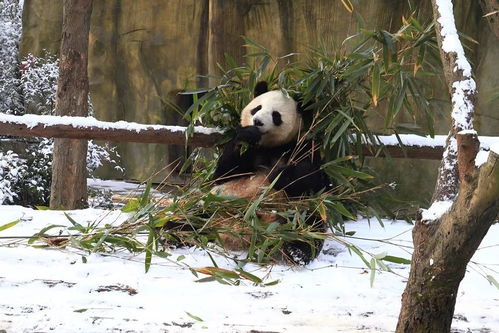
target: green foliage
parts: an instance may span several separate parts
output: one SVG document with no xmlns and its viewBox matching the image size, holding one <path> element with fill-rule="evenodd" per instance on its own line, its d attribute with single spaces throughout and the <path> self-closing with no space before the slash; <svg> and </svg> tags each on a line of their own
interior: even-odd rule
<svg viewBox="0 0 499 333">
<path fill-rule="evenodd" d="M 432 23 L 424 26 L 414 16 L 404 20 L 401 28 L 393 33 L 384 30 L 362 31 L 344 41 L 342 47 L 332 53 L 325 47 L 310 48 L 306 54 L 275 57 L 263 46 L 248 38 L 244 38 L 248 52 L 245 64 L 239 65 L 229 56 L 225 57 L 229 70 L 220 66 L 221 75 L 219 85 L 211 89 L 193 91 L 194 103 L 185 114 L 191 133 L 195 124 L 226 129 L 228 141 L 239 123 L 241 109 L 253 98 L 253 91 L 257 81 L 267 81 L 271 89 L 280 89 L 297 100 L 312 117 L 303 138 L 314 140 L 320 148 L 324 163 L 322 167 L 335 187 L 328 198 L 318 205 L 331 226 L 340 231 L 344 218 L 353 219 L 357 213 L 378 218 L 383 215 L 393 217 L 392 208 L 401 203 L 390 196 L 391 188 L 377 184 L 364 165 L 363 143 L 368 142 L 373 144 L 371 149 L 377 154 L 385 152 L 382 146 L 378 145 L 377 134 L 397 134 L 401 131 L 433 134 L 433 115 L 440 101 L 431 100 L 426 81 L 440 72 L 440 61 Z M 182 170 L 190 169 L 202 185 L 209 181 L 216 164 L 216 158 L 207 158 L 195 151 Z M 374 131 L 368 126 L 367 115 L 384 113 L 384 128 Z M 403 114 L 411 119 L 411 123 L 398 123 L 397 119 Z M 296 57 L 301 61 L 293 62 Z"/>
<path fill-rule="evenodd" d="M 359 147 L 351 144 L 360 141 L 362 134 L 369 136 L 373 134 L 366 123 L 366 115 L 382 108 L 386 110 L 385 125 L 386 132 L 396 132 L 403 129 L 419 128 L 418 117 L 424 118 L 425 132 L 433 133 L 432 112 L 439 101 L 432 100 L 425 81 L 440 74 L 440 62 L 432 23 L 424 27 L 415 17 L 409 17 L 397 32 L 393 33 L 383 30 L 363 31 L 344 40 L 342 48 L 333 52 L 327 51 L 325 47 L 310 48 L 308 53 L 299 57 L 307 59 L 300 62 L 292 62 L 296 54 L 290 54 L 283 57 L 275 57 L 263 46 L 248 38 L 244 38 L 248 51 L 246 64 L 240 66 L 229 56 L 225 56 L 229 69 L 220 68 L 221 74 L 219 86 L 209 90 L 199 90 L 191 92 L 195 95 L 201 91 L 206 93 L 197 99 L 184 116 L 192 125 L 198 122 L 206 126 L 215 126 L 228 131 L 238 126 L 240 112 L 251 99 L 254 86 L 258 81 L 266 80 L 271 88 L 282 90 L 301 102 L 309 111 L 314 113 L 314 122 L 308 136 L 319 140 L 326 155 L 332 159 L 352 153 L 362 155 Z M 396 124 L 397 116 L 404 112 L 413 120 L 413 124 Z"/>
</svg>

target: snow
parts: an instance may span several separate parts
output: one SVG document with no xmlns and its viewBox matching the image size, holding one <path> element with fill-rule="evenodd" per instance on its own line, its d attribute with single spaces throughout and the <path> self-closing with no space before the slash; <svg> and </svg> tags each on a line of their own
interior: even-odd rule
<svg viewBox="0 0 499 333">
<path fill-rule="evenodd" d="M 88 187 L 106 191 L 110 191 L 116 194 L 126 195 L 128 197 L 140 196 L 145 190 L 145 184 L 141 183 L 135 183 L 123 181 L 107 180 L 100 179 L 96 178 L 87 178 L 87 185 Z M 165 193 L 157 190 L 151 187 L 150 191 L 150 195 L 154 197 L 159 198 L 165 197 Z"/>
<path fill-rule="evenodd" d="M 398 136 L 405 147 L 406 146 L 429 147 L 437 148 L 438 147 L 445 147 L 445 140 L 447 139 L 447 135 L 435 135 L 433 138 L 429 136 L 423 136 L 412 134 L 399 134 Z M 495 143 L 499 143 L 499 136 L 479 136 L 480 145 L 481 149 L 489 149 L 490 145 Z M 387 146 L 399 146 L 399 142 L 396 135 L 389 135 L 383 136 L 381 135 L 377 137 L 381 143 Z M 476 134 L 476 131 L 472 130 L 463 130 L 458 133 L 461 134 Z M 363 142 L 368 142 L 368 140 L 364 139 Z"/>
<path fill-rule="evenodd" d="M 434 221 L 438 219 L 446 213 L 451 207 L 454 201 L 450 200 L 446 200 L 444 201 L 437 201 L 433 202 L 431 206 L 427 209 L 422 209 L 422 221 L 426 223 L 428 223 Z"/>
<path fill-rule="evenodd" d="M 468 98 L 476 92 L 476 84 L 472 77 L 461 81 L 457 81 L 452 84 L 453 89 L 452 98 L 452 109 L 451 116 L 453 120 L 456 127 L 460 129 L 473 129 L 472 118 L 474 110 L 474 106 L 473 102 Z"/>
<path fill-rule="evenodd" d="M 488 159 L 489 151 L 480 150 L 477 154 L 475 158 L 475 166 L 478 167 L 479 167 L 485 163 Z"/>
<path fill-rule="evenodd" d="M 93 117 L 79 117 L 40 115 L 28 114 L 21 116 L 17 116 L 0 113 L 0 122 L 19 124 L 25 125 L 29 128 L 40 126 L 48 127 L 56 125 L 67 125 L 76 128 L 90 128 L 92 127 L 102 129 L 129 130 L 139 132 L 145 130 L 152 129 L 159 130 L 164 129 L 173 132 L 185 131 L 186 127 L 178 126 L 153 125 L 122 121 L 112 122 L 99 121 Z M 195 133 L 206 134 L 220 133 L 220 130 L 201 126 L 195 126 L 194 129 Z"/>
<path fill-rule="evenodd" d="M 450 137 L 449 140 L 449 144 L 445 151 L 443 155 L 442 160 L 444 163 L 444 168 L 448 170 L 450 170 L 454 169 L 456 164 L 457 164 L 457 158 L 455 158 L 457 155 L 457 141 L 455 137 Z M 455 176 L 457 175 L 452 175 Z"/>
<path fill-rule="evenodd" d="M 472 121 L 473 115 L 473 103 L 468 97 L 476 92 L 476 84 L 471 75 L 471 66 L 466 58 L 464 50 L 459 38 L 455 23 L 453 11 L 452 0 L 436 0 L 438 15 L 437 20 L 441 27 L 442 45 L 442 50 L 446 53 L 456 53 L 454 73 L 461 69 L 464 78 L 460 81 L 453 82 L 452 105 L 453 103 L 452 116 L 455 126 L 460 129 L 473 129 Z"/>
<path fill-rule="evenodd" d="M 463 71 L 463 75 L 469 77 L 471 76 L 471 66 L 467 60 L 461 42 L 460 44 L 458 33 L 456 27 L 454 18 L 452 0 L 436 0 L 439 15 L 438 22 L 441 26 L 442 48 L 447 54 L 453 52 L 457 55 L 455 72 L 459 69 Z"/>
<path fill-rule="evenodd" d="M 496 142 L 490 146 L 490 150 L 497 154 L 499 154 L 499 142 Z"/>
<path fill-rule="evenodd" d="M 143 193 L 145 188 L 143 184 L 128 182 L 124 181 L 106 180 L 95 178 L 87 178 L 87 186 L 91 187 L 95 187 L 100 189 L 111 190 L 114 192 L 125 192 L 138 194 Z"/>
<path fill-rule="evenodd" d="M 252 330 L 291 332 L 393 332 L 396 325 L 400 304 L 400 299 L 409 271 L 408 265 L 386 263 L 395 273 L 377 272 L 373 287 L 370 287 L 369 272 L 359 257 L 337 242 L 329 239 L 318 259 L 305 267 L 246 265 L 245 270 L 260 277 L 266 277 L 265 282 L 280 281 L 276 285 L 263 287 L 244 282 L 239 286 L 229 286 L 212 282 L 198 283 L 186 265 L 197 268 L 213 265 L 208 255 L 202 250 L 191 248 L 173 250 L 171 260 L 154 257 L 149 273 L 144 273 L 144 256 L 120 252 L 107 256 L 83 253 L 74 249 L 41 249 L 28 246 L 26 240 L 12 237 L 29 236 L 50 224 L 70 225 L 62 211 L 38 211 L 17 206 L 0 206 L 0 226 L 20 218 L 21 223 L 0 232 L 0 331 L 13 332 L 102 332 L 106 331 L 149 332 L 248 332 Z M 497 276 L 497 271 L 492 271 L 498 264 L 499 224 L 494 224 L 473 258 L 459 291 L 453 328 L 462 331 L 499 332 L 499 319 L 497 312 L 499 305 L 498 291 L 482 275 L 489 274 Z M 384 221 L 385 229 L 376 222 L 362 219 L 356 222 L 346 222 L 346 231 L 356 231 L 355 238 L 343 239 L 374 255 L 383 253 L 409 259 L 411 255 L 411 225 L 401 221 Z M 67 212 L 81 224 L 95 222 L 117 224 L 126 219 L 126 215 L 118 211 L 88 209 Z M 218 256 L 213 256 L 220 268 L 235 269 L 234 264 Z M 83 264 L 82 255 L 86 256 L 87 262 Z M 185 256 L 184 260 L 176 261 L 179 256 Z M 189 315 L 201 318 L 199 322 Z"/>
<path fill-rule="evenodd" d="M 477 132 L 476 131 L 472 129 L 467 129 L 469 130 L 462 130 L 458 132 L 458 134 L 463 135 L 467 135 L 471 134 L 473 135 L 477 135 Z"/>
</svg>

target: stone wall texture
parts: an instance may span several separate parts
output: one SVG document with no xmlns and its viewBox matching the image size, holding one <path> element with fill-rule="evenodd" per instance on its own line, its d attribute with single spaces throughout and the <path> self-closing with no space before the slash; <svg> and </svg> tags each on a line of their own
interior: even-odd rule
<svg viewBox="0 0 499 333">
<path fill-rule="evenodd" d="M 197 75 L 218 74 L 218 63 L 223 63 L 224 52 L 229 54 L 239 61 L 243 61 L 244 48 L 241 36 L 245 35 L 270 49 L 275 56 L 304 51 L 310 46 L 323 45 L 333 48 L 358 30 L 355 14 L 350 14 L 339 0 L 105 0 L 94 0 L 89 50 L 89 72 L 92 100 L 97 118 L 110 121 L 122 120 L 158 124 L 182 124 L 181 117 L 170 109 L 165 101 L 176 99 L 178 90 L 198 86 L 205 86 L 209 83 Z M 499 117 L 497 105 L 491 98 L 499 86 L 499 72 L 497 64 L 499 57 L 499 42 L 489 26 L 478 1 L 454 1 L 457 25 L 462 32 L 477 42 L 467 51 L 472 61 L 480 90 L 476 127 L 481 135 L 499 135 Z M 42 54 L 44 49 L 57 54 L 60 40 L 63 8 L 63 0 L 25 0 L 21 54 Z M 183 147 L 166 147 L 159 144 L 119 144 L 119 149 L 126 174 L 120 175 L 106 169 L 102 176 L 144 180 L 152 176 L 158 182 L 169 172 L 168 164 L 185 154 Z M 431 194 L 438 163 L 433 161 L 397 160 L 372 161 L 380 174 L 387 180 L 398 180 L 407 198 L 415 198 L 414 193 L 419 191 L 418 199 L 425 200 Z M 413 11 L 406 0 L 360 0 L 354 9 L 365 19 L 365 28 L 380 28 L 393 31 L 400 25 L 401 17 Z M 435 115 L 437 132 L 444 135 L 447 131 L 449 122 L 448 110 L 442 110 L 441 114 Z M 430 1 L 410 1 L 422 10 L 423 15 L 431 16 Z M 445 98 L 446 89 L 441 81 L 435 81 L 435 93 Z M 373 124 L 378 123 L 374 116 Z"/>
</svg>

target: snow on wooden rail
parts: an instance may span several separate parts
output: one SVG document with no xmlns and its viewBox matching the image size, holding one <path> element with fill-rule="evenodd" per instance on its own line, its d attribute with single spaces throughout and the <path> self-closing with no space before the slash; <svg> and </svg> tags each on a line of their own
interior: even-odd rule
<svg viewBox="0 0 499 333">
<path fill-rule="evenodd" d="M 186 142 L 186 127 L 177 126 L 151 125 L 123 121 L 113 122 L 100 121 L 92 117 L 65 117 L 32 115 L 16 116 L 0 113 L 0 135 L 31 137 L 44 137 L 65 138 L 122 142 L 153 143 L 175 145 L 186 145 L 204 147 L 212 147 L 221 137 L 224 133 L 218 129 L 195 126 L 193 135 Z M 445 144 L 446 135 L 438 135 L 433 138 L 419 136 L 411 134 L 400 134 L 399 138 L 404 146 L 400 146 L 396 136 L 378 136 L 379 144 L 383 144 L 391 157 L 398 158 L 441 159 Z M 480 136 L 481 149 L 488 150 L 493 143 L 499 143 L 499 137 L 492 137 Z M 372 156 L 374 150 L 371 145 L 365 144 L 364 149 L 365 156 Z M 384 156 L 383 152 L 378 156 Z"/>
<path fill-rule="evenodd" d="M 407 158 L 428 159 L 441 160 L 446 143 L 447 135 L 436 135 L 432 138 L 429 136 L 421 136 L 413 134 L 399 134 L 398 136 L 403 146 L 400 145 L 396 135 L 382 136 L 378 136 L 379 144 L 384 145 L 386 150 L 389 152 L 391 157 L 398 158 Z M 491 145 L 495 143 L 499 143 L 499 137 L 491 136 L 480 136 L 479 138 L 481 150 L 489 150 Z M 369 146 L 365 145 L 364 151 L 367 156 L 372 155 L 368 150 Z"/>
<path fill-rule="evenodd" d="M 158 125 L 149 125 L 123 121 L 109 122 L 100 121 L 92 117 L 64 117 L 28 114 L 28 115 L 19 116 L 0 114 L 0 135 L 31 137 L 45 137 L 96 140 L 123 142 L 153 143 L 175 145 L 189 145 L 203 147 L 212 147 L 222 134 L 220 130 L 198 126 L 195 126 L 193 134 L 186 143 L 186 127 Z"/>
</svg>

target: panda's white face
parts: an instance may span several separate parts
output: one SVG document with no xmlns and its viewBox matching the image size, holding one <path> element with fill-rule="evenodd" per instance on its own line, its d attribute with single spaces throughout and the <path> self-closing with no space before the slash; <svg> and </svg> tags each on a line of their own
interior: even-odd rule
<svg viewBox="0 0 499 333">
<path fill-rule="evenodd" d="M 302 120 L 300 115 L 297 111 L 297 103 L 291 98 L 286 96 L 279 90 L 274 90 L 262 94 L 253 99 L 243 110 L 241 114 L 241 126 L 257 126 L 262 134 L 260 145 L 267 146 L 276 146 L 288 143 L 295 139 L 300 131 Z"/>
</svg>

